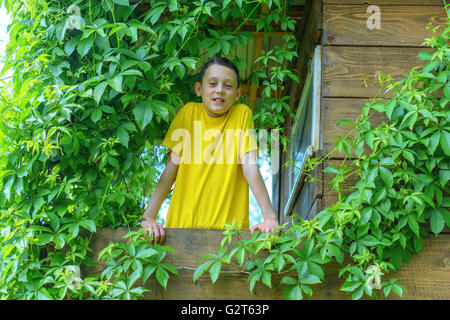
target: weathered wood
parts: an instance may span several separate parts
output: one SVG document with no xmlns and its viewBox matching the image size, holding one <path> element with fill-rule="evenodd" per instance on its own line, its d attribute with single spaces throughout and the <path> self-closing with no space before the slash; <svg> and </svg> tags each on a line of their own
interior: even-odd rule
<svg viewBox="0 0 450 320">
<path fill-rule="evenodd" d="M 267 287 L 261 283 L 257 283 L 252 294 L 248 289 L 247 274 L 240 273 L 234 268 L 226 268 L 214 285 L 207 274 L 203 276 L 194 284 L 192 278 L 197 259 L 207 253 L 215 253 L 223 236 L 221 230 L 190 229 L 166 229 L 167 238 L 164 244 L 172 247 L 177 251 L 173 253 L 168 253 L 164 261 L 178 267 L 179 276 L 172 275 L 165 291 L 157 285 L 154 279 L 147 283 L 146 287 L 152 290 L 145 295 L 143 299 L 188 299 L 192 300 L 201 299 L 221 299 L 225 300 L 242 299 L 282 299 L 283 286 L 278 286 L 279 280 L 287 274 L 274 274 L 272 278 L 273 288 Z M 399 282 L 407 291 L 403 299 L 450 299 L 450 234 L 442 234 L 437 237 L 432 236 L 425 239 L 422 252 L 418 255 L 413 256 L 409 265 L 402 266 L 399 271 L 383 277 L 382 282 L 393 277 L 399 278 Z M 324 283 L 312 286 L 314 293 L 312 299 L 349 299 L 347 295 L 338 289 L 343 285 L 343 279 L 338 278 L 338 272 L 341 266 L 336 263 L 330 263 L 325 266 L 325 272 L 326 278 Z M 98 253 L 112 241 L 121 241 L 123 236 L 128 232 L 128 228 L 120 228 L 114 229 L 107 228 L 96 231 L 91 242 L 93 261 L 97 264 L 86 273 L 99 272 L 105 267 L 101 264 L 96 262 Z M 243 233 L 243 238 L 248 239 L 249 231 Z M 397 299 L 396 294 L 391 294 L 388 299 Z"/>
<path fill-rule="evenodd" d="M 383 92 L 385 90 L 369 81 L 366 88 L 364 82 L 364 77 L 372 78 L 379 72 L 390 75 L 395 81 L 403 78 L 402 74 L 408 70 L 416 66 L 423 65 L 423 61 L 415 58 L 420 51 L 428 51 L 430 49 L 420 48 L 383 47 L 331 46 L 323 46 L 323 97 L 373 97 L 382 96 L 387 97 L 392 96 L 392 92 Z"/>
<path fill-rule="evenodd" d="M 338 5 L 325 5 L 323 12 L 324 26 L 322 42 L 325 45 L 358 45 L 363 46 L 367 45 L 382 46 L 419 46 L 423 43 L 425 38 L 430 38 L 432 34 L 431 30 L 426 29 L 428 23 L 433 21 L 433 26 L 446 21 L 446 12 L 442 6 L 380 6 L 380 28 L 371 30 L 367 25 L 369 17 L 371 17 L 373 13 L 367 13 L 367 5 L 361 5 L 346 6 Z"/>
<path fill-rule="evenodd" d="M 359 4 L 372 5 L 399 5 L 408 6 L 412 5 L 429 6 L 443 5 L 443 0 L 407 0 L 409 1 L 401 0 L 323 0 L 323 4 L 342 5 L 355 5 Z"/>
<path fill-rule="evenodd" d="M 314 46 L 319 43 L 318 39 L 322 33 L 321 28 L 322 28 L 321 5 L 320 1 L 311 1 L 306 4 L 305 10 L 306 14 L 301 31 L 302 33 L 299 41 L 300 45 L 300 50 L 298 58 L 296 60 L 295 70 L 297 70 L 297 76 L 301 83 L 292 82 L 289 94 L 290 98 L 289 101 L 289 105 L 294 106 L 295 109 L 300 99 L 300 95 L 298 93 L 302 91 L 308 70 L 308 63 L 314 52 Z"/>
</svg>

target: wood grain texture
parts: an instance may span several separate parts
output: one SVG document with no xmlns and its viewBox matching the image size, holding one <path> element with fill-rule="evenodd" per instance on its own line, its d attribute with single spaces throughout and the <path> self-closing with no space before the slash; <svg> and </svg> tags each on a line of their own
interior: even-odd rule
<svg viewBox="0 0 450 320">
<path fill-rule="evenodd" d="M 261 283 L 257 283 L 253 293 L 248 290 L 247 274 L 232 272 L 234 268 L 223 268 L 226 272 L 222 274 L 214 285 L 210 282 L 209 275 L 204 275 L 194 284 L 192 278 L 197 259 L 207 253 L 214 253 L 220 245 L 220 241 L 223 236 L 221 230 L 191 229 L 166 229 L 167 236 L 165 244 L 172 247 L 177 251 L 173 253 L 168 253 L 164 261 L 178 267 L 179 276 L 171 275 L 166 291 L 159 287 L 154 278 L 145 285 L 150 290 L 143 299 L 171 299 L 175 300 L 184 299 L 194 300 L 199 299 L 208 300 L 223 299 L 221 300 L 248 299 L 259 300 L 282 299 L 283 286 L 278 287 L 279 280 L 287 274 L 274 274 L 272 278 L 273 288 L 269 288 Z M 422 252 L 418 255 L 413 256 L 409 265 L 404 265 L 396 272 L 382 278 L 382 282 L 394 276 L 399 279 L 399 283 L 403 285 L 407 291 L 403 299 L 450 299 L 450 234 L 442 234 L 436 237 L 432 236 L 425 239 Z M 312 286 L 314 293 L 311 299 L 350 299 L 345 293 L 339 290 L 344 281 L 337 276 L 341 266 L 336 263 L 326 264 L 325 271 L 326 278 L 324 283 Z M 128 231 L 127 227 L 114 229 L 106 228 L 97 231 L 93 236 L 91 243 L 93 262 L 97 263 L 92 268 L 84 271 L 84 275 L 101 271 L 105 266 L 96 262 L 98 253 L 112 241 L 121 241 Z M 246 240 L 249 236 L 249 232 L 245 231 L 242 235 Z M 399 298 L 392 293 L 388 298 L 393 299 Z"/>
<path fill-rule="evenodd" d="M 408 6 L 413 5 L 428 6 L 432 6 L 443 5 L 443 0 L 407 0 L 409 1 L 401 0 L 323 0 L 324 5 L 328 4 L 337 5 L 367 5 L 365 6 L 372 5 L 399 5 Z"/>
<path fill-rule="evenodd" d="M 372 11 L 367 14 L 367 5 L 361 5 L 346 6 L 338 5 L 325 5 L 323 9 L 323 33 L 322 44 L 327 45 L 348 45 L 371 46 L 421 46 L 425 39 L 432 36 L 432 31 L 426 29 L 428 23 L 432 21 L 434 26 L 437 23 L 442 23 L 446 21 L 446 13 L 442 6 L 378 6 L 380 15 L 379 20 L 380 24 L 378 29 L 369 29 L 368 24 L 373 23 L 372 16 Z"/>
<path fill-rule="evenodd" d="M 379 72 L 389 75 L 395 80 L 399 80 L 403 78 L 403 73 L 416 66 L 423 65 L 423 61 L 415 58 L 419 52 L 428 50 L 421 48 L 381 47 L 369 47 L 347 46 L 343 47 L 335 46 L 325 46 L 323 49 L 323 74 L 322 91 L 323 97 L 354 97 L 358 98 L 369 97 L 387 97 L 392 96 L 392 92 L 384 92 L 385 90 L 371 82 L 367 82 L 367 87 L 365 86 L 364 77 L 368 77 L 372 79 Z"/>
</svg>

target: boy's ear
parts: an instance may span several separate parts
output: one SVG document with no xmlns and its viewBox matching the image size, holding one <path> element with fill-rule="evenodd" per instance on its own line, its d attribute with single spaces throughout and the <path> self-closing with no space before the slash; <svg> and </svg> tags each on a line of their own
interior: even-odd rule
<svg viewBox="0 0 450 320">
<path fill-rule="evenodd" d="M 197 81 L 195 84 L 195 92 L 197 96 L 201 96 L 201 86 L 200 82 Z"/>
<path fill-rule="evenodd" d="M 240 86 L 237 90 L 236 97 L 235 101 L 238 101 L 242 94 L 242 92 L 243 92 L 241 87 Z"/>
</svg>

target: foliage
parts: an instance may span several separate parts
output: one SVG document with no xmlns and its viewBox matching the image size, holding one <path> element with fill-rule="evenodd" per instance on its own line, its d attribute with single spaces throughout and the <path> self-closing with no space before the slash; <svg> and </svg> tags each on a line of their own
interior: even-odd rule
<svg viewBox="0 0 450 320">
<path fill-rule="evenodd" d="M 173 274 L 178 275 L 177 269 L 171 265 L 162 262 L 167 252 L 175 252 L 172 248 L 167 246 L 163 246 L 156 244 L 152 245 L 150 236 L 146 234 L 144 229 L 137 229 L 139 230 L 130 232 L 123 238 L 129 238 L 128 242 L 113 242 L 100 252 L 99 259 L 106 261 L 107 266 L 101 274 L 101 278 L 112 284 L 108 292 L 108 298 L 129 300 L 133 298 L 141 297 L 144 292 L 149 290 L 142 287 L 146 283 L 150 276 L 154 273 L 159 284 L 166 290 L 169 275 L 168 271 Z M 142 281 L 142 286 L 137 287 L 133 287 L 135 283 L 140 280 Z"/>
<path fill-rule="evenodd" d="M 329 166 L 323 171 L 331 176 L 331 187 L 339 194 L 339 200 L 333 205 L 323 210 L 313 220 L 305 221 L 300 217 L 278 234 L 252 234 L 249 240 L 243 240 L 239 230 L 232 226 L 227 230 L 217 255 L 208 254 L 202 258 L 208 260 L 199 265 L 194 276 L 194 281 L 209 268 L 211 279 L 215 281 L 223 263 L 235 264 L 248 274 L 250 292 L 257 281 L 269 287 L 273 286 L 272 274 L 290 273 L 282 277 L 279 285 L 284 286 L 284 298 L 289 299 L 302 299 L 304 295 L 313 296 L 311 285 L 324 281 L 326 275 L 323 265 L 333 261 L 341 265 L 339 274 L 344 280 L 341 290 L 350 294 L 352 299 L 360 299 L 365 294 L 370 297 L 380 297 L 376 290 L 380 289 L 385 297 L 392 291 L 402 297 L 405 288 L 394 278 L 381 282 L 381 276 L 399 269 L 404 262 L 409 263 L 412 255 L 421 252 L 424 237 L 429 236 L 428 227 L 437 236 L 445 226 L 450 227 L 450 186 L 450 113 L 448 106 L 450 99 L 450 51 L 448 47 L 450 35 L 448 5 L 446 8 L 448 21 L 442 26 L 433 28 L 433 37 L 423 42 L 435 50 L 421 52 L 417 57 L 426 63 L 409 71 L 402 80 L 394 81 L 383 75 L 378 76 L 380 87 L 392 93 L 391 98 L 375 98 L 362 107 L 362 113 L 357 122 L 342 120 L 337 124 L 354 126 L 353 130 L 345 137 L 337 138 L 337 146 L 330 154 L 321 159 L 317 158 L 311 159 L 306 171 L 308 175 L 310 171 L 337 151 L 345 151 L 345 157 L 339 167 Z M 385 120 L 379 125 L 373 125 L 370 121 L 375 113 L 382 113 Z M 344 184 L 352 175 L 358 181 L 349 188 L 344 188 Z"/>
<path fill-rule="evenodd" d="M 67 285 L 81 267 L 92 265 L 89 246 L 92 233 L 103 227 L 138 227 L 147 197 L 154 187 L 159 173 L 155 166 L 160 163 L 162 151 L 158 146 L 173 116 L 184 103 L 196 99 L 192 86 L 200 63 L 215 54 L 232 56 L 232 47 L 247 45 L 253 34 L 243 30 L 243 25 L 252 25 L 259 31 L 269 33 L 277 23 L 287 34 L 284 47 L 267 53 L 253 67 L 252 82 L 265 86 L 258 126 L 281 127 L 285 118 L 270 116 L 290 112 L 283 99 L 273 93 L 282 90 L 282 83 L 287 77 L 296 78 L 286 65 L 295 56 L 294 21 L 287 16 L 284 4 L 277 0 L 212 1 L 200 0 L 189 3 L 156 0 L 132 3 L 128 0 L 74 1 L 31 0 L 27 1 L 1 1 L 12 16 L 7 54 L 1 80 L 4 85 L 0 91 L 0 188 L 4 196 L 0 198 L 0 298 L 7 299 L 134 298 L 143 293 L 143 289 L 132 289 L 137 271 L 148 272 L 136 265 L 128 266 L 133 249 L 121 243 L 112 246 L 108 261 L 115 261 L 114 272 L 83 280 L 81 288 Z M 142 263 L 161 257 L 168 248 L 148 247 L 146 252 L 159 251 L 156 255 L 144 256 Z M 166 277 L 165 270 L 174 271 L 170 266 L 161 264 L 156 273 L 159 283 L 165 286 Z M 245 67 L 245 61 L 237 57 L 232 57 L 240 67 Z M 132 246 L 144 247 L 141 241 Z M 269 11 L 263 15 L 264 4 Z M 283 55 L 275 59 L 283 48 Z M 124 258 L 116 256 L 120 251 Z"/>
</svg>

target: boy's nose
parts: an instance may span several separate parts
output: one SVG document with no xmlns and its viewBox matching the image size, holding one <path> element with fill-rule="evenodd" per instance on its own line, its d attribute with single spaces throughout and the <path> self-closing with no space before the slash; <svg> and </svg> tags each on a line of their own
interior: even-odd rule
<svg viewBox="0 0 450 320">
<path fill-rule="evenodd" d="M 220 84 L 219 83 L 216 87 L 216 92 L 221 92 L 222 94 L 223 90 L 223 86 Z"/>
</svg>

